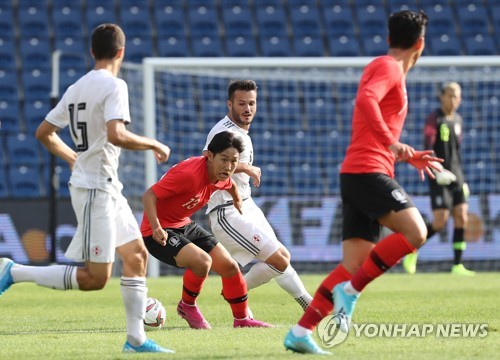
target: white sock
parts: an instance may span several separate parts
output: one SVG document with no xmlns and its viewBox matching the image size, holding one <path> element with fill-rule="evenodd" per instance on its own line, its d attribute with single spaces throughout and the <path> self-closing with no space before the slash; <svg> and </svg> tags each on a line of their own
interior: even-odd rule
<svg viewBox="0 0 500 360">
<path fill-rule="evenodd" d="M 293 267 L 290 264 L 285 270 L 283 274 L 277 277 L 276 278 L 276 282 L 296 300 L 304 309 L 310 304 L 312 300 L 312 296 L 308 293 L 303 284 L 300 278 Z"/>
<path fill-rule="evenodd" d="M 266 262 L 257 262 L 244 276 L 245 280 L 247 284 L 247 289 L 249 290 L 255 288 L 268 282 L 274 278 L 282 274 L 284 274 L 273 267 L 269 266 Z"/>
<path fill-rule="evenodd" d="M 146 307 L 147 292 L 146 281 L 145 277 L 122 277 L 120 282 L 122 298 L 125 306 L 127 334 L 127 340 L 134 346 L 141 346 L 147 339 L 144 328 L 144 319 Z"/>
<path fill-rule="evenodd" d="M 344 292 L 349 295 L 358 295 L 360 292 L 353 288 L 351 281 L 348 281 L 344 286 Z"/>
<path fill-rule="evenodd" d="M 302 337 L 308 335 L 312 335 L 312 331 L 297 324 L 292 327 L 292 333 L 297 337 Z"/>
<path fill-rule="evenodd" d="M 39 266 L 27 266 L 18 264 L 14 264 L 11 269 L 11 273 L 14 283 L 25 282 L 35 282 L 37 285 L 49 288 L 61 290 L 78 290 L 79 286 L 77 282 L 77 267 L 73 266 L 63 265 Z"/>
</svg>

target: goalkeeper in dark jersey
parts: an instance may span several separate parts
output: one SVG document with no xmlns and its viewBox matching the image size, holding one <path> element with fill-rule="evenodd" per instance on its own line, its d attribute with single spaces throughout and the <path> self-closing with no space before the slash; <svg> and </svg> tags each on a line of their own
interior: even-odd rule
<svg viewBox="0 0 500 360">
<path fill-rule="evenodd" d="M 431 202 L 433 213 L 433 222 L 427 224 L 429 238 L 446 226 L 451 212 L 454 223 L 453 243 L 454 259 L 451 273 L 462 275 L 474 276 L 475 272 L 466 269 L 462 263 L 462 254 L 466 247 L 464 232 L 467 225 L 467 216 L 468 206 L 467 201 L 469 190 L 463 174 L 461 162 L 462 116 L 456 112 L 461 102 L 461 86 L 455 82 L 448 82 L 442 86 L 440 96 L 441 107 L 431 112 L 427 118 L 424 130 L 425 142 L 425 148 L 433 150 L 437 157 L 444 159 L 443 165 L 444 170 L 436 174 L 436 180 L 429 179 Z M 403 266 L 407 272 L 412 274 L 416 272 L 417 252 L 404 257 Z"/>
</svg>

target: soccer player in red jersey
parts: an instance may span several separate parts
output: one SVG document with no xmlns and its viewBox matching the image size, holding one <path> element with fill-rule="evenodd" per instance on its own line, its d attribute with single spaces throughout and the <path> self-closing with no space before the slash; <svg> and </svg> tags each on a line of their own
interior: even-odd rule
<svg viewBox="0 0 500 360">
<path fill-rule="evenodd" d="M 424 39 L 427 17 L 423 12 L 401 11 L 391 15 L 389 19 L 388 54 L 375 59 L 366 66 L 359 84 L 352 120 L 352 138 L 340 171 L 340 184 L 343 207 L 343 258 L 340 264 L 327 276 L 319 287 L 310 305 L 298 323 L 288 332 L 284 343 L 286 348 L 296 352 L 319 354 L 329 354 L 317 345 L 312 338 L 312 332 L 322 319 L 331 313 L 335 306 L 335 317 L 340 320 L 340 330 L 347 333 L 355 304 L 365 286 L 393 266 L 405 255 L 414 251 L 424 243 L 427 233 L 426 226 L 422 217 L 404 190 L 394 178 L 394 166 L 396 161 L 406 161 L 418 169 L 421 179 L 424 180 L 424 172 L 434 178 L 430 168 L 439 168 L 433 161 L 443 161 L 430 155 L 433 151 L 417 151 L 410 146 L 399 141 L 408 107 L 405 77 L 423 52 L 425 44 Z M 394 232 L 377 243 L 381 226 L 390 228 Z"/>
<path fill-rule="evenodd" d="M 211 329 L 210 325 L 205 319 L 196 305 L 196 299 L 211 268 L 222 277 L 222 294 L 230 305 L 234 318 L 234 327 L 270 327 L 271 325 L 251 318 L 248 313 L 247 292 L 247 285 L 236 262 L 214 236 L 191 220 L 190 216 L 206 205 L 212 194 L 217 190 L 225 190 L 231 195 L 233 204 L 238 211 L 242 211 L 242 200 L 237 188 L 231 177 L 237 166 L 240 154 L 244 149 L 242 140 L 231 132 L 224 131 L 216 135 L 209 144 L 206 156 L 193 157 L 176 164 L 155 184 L 146 191 L 143 196 L 144 213 L 141 229 L 145 244 L 149 252 L 160 261 L 173 266 L 186 269 L 183 278 L 182 297 L 177 308 L 178 314 L 187 321 L 191 328 L 202 329 Z"/>
</svg>

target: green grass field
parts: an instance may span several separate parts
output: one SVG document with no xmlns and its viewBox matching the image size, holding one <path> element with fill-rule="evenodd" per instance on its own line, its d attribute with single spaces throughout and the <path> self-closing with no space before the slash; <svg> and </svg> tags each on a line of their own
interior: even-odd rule
<svg viewBox="0 0 500 360">
<path fill-rule="evenodd" d="M 125 330 L 123 308 L 117 279 L 113 279 L 104 290 L 98 292 L 58 291 L 42 288 L 32 284 L 16 284 L 0 298 L 0 359 L 129 359 L 164 358 L 187 359 L 304 359 L 313 357 L 287 352 L 283 346 L 283 339 L 290 326 L 296 323 L 303 311 L 274 281 L 250 292 L 250 304 L 255 318 L 275 324 L 273 329 L 233 329 L 230 308 L 220 295 L 221 280 L 211 274 L 197 302 L 213 329 L 208 331 L 190 329 L 175 311 L 181 292 L 181 277 L 174 276 L 148 280 L 149 295 L 161 299 L 167 310 L 167 329 L 148 333 L 156 342 L 177 352 L 172 355 L 150 354 L 124 354 L 120 352 L 125 339 Z M 358 304 L 354 318 L 355 323 L 439 324 L 450 323 L 488 323 L 488 335 L 482 338 L 439 338 L 431 334 L 425 337 L 396 338 L 359 336 L 349 336 L 345 342 L 331 349 L 337 359 L 497 359 L 500 352 L 500 278 L 498 273 L 480 273 L 474 278 L 457 277 L 447 274 L 424 274 L 412 276 L 404 274 L 388 274 L 378 279 L 366 289 Z M 312 294 L 324 276 L 303 274 L 302 279 Z"/>
</svg>

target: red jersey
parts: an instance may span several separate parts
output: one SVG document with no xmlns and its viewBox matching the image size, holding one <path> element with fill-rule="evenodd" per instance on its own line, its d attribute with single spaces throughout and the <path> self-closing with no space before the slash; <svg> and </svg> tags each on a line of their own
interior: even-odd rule
<svg viewBox="0 0 500 360">
<path fill-rule="evenodd" d="M 190 216 L 201 208 L 206 205 L 212 194 L 217 190 L 223 190 L 230 189 L 233 185 L 231 178 L 222 182 L 210 183 L 207 167 L 207 158 L 202 156 L 187 159 L 175 165 L 155 184 L 151 187 L 157 198 L 158 198 L 156 206 L 158 218 L 162 228 L 179 228 L 188 224 L 191 222 Z M 143 236 L 148 236 L 152 235 L 152 229 L 145 213 L 141 225 L 141 231 Z"/>
<path fill-rule="evenodd" d="M 405 77 L 396 60 L 390 56 L 380 56 L 368 64 L 364 70 L 361 78 L 357 94 L 353 113 L 351 141 L 341 168 L 340 173 L 382 173 L 394 178 L 394 170 L 395 156 L 387 147 L 399 140 L 408 109 Z"/>
</svg>

